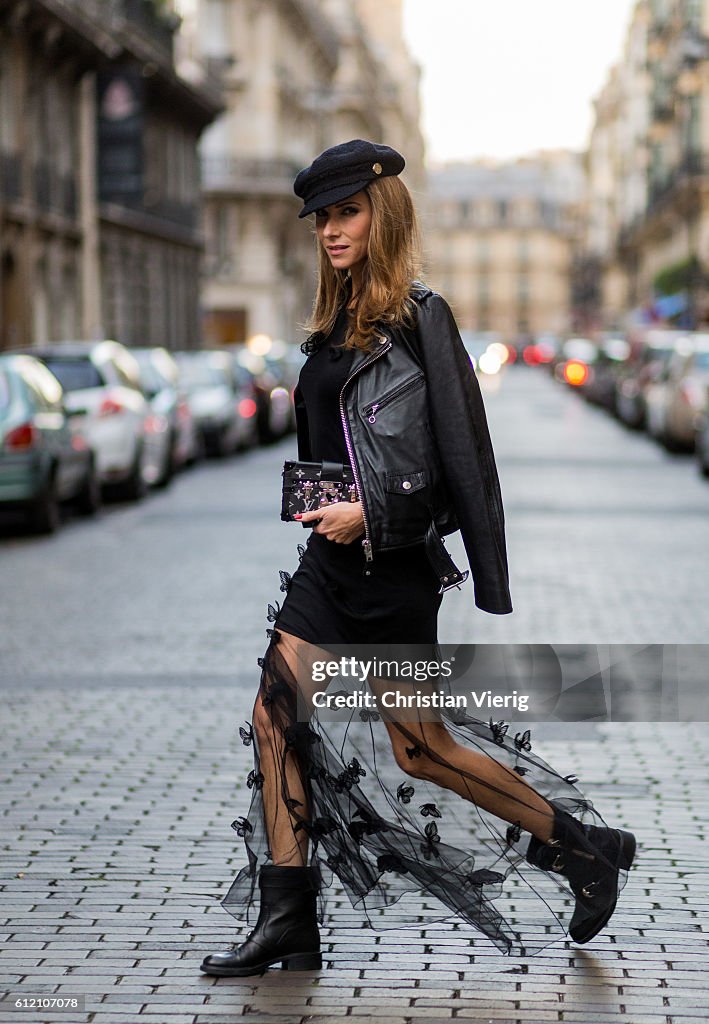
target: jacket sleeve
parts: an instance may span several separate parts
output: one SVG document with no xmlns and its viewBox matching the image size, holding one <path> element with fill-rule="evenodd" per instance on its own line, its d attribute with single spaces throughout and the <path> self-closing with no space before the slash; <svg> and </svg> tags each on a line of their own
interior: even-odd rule
<svg viewBox="0 0 709 1024">
<path fill-rule="evenodd" d="M 430 421 L 436 440 L 445 479 L 455 510 L 473 579 L 476 605 L 483 610 L 497 615 L 512 612 L 509 582 L 502 497 L 480 386 L 449 306 L 440 295 L 432 293 L 418 303 L 417 344 L 427 383 Z"/>
</svg>

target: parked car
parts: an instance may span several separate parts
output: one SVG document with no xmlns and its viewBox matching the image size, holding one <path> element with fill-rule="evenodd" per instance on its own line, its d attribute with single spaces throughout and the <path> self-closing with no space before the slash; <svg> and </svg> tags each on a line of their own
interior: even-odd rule
<svg viewBox="0 0 709 1024">
<path fill-rule="evenodd" d="M 299 343 L 284 344 L 284 351 L 279 358 L 284 368 L 284 383 L 289 393 L 290 415 L 290 429 L 295 431 L 296 427 L 294 393 L 298 382 L 301 369 L 307 358 L 302 351 Z"/>
<path fill-rule="evenodd" d="M 257 422 L 260 442 L 266 444 L 284 436 L 292 427 L 291 395 L 285 382 L 283 370 L 278 367 L 275 360 L 268 361 L 264 356 L 254 353 L 246 346 L 238 346 L 234 351 L 233 357 L 237 365 L 247 370 L 250 374 L 254 384 L 257 406 Z"/>
<path fill-rule="evenodd" d="M 238 449 L 243 450 L 257 446 L 259 442 L 258 415 L 258 405 L 256 385 L 252 374 L 244 367 L 238 364 L 236 360 L 232 358 L 231 369 L 236 400 L 236 406 L 239 418 Z"/>
<path fill-rule="evenodd" d="M 268 365 L 277 370 L 280 385 L 288 391 L 289 422 L 286 431 L 296 430 L 294 399 L 294 391 L 298 381 L 301 368 L 307 357 L 302 351 L 299 344 L 289 344 L 283 341 L 275 340 L 271 349 L 265 358 Z"/>
<path fill-rule="evenodd" d="M 493 346 L 502 344 L 502 339 L 498 332 L 492 331 L 477 331 L 462 329 L 460 333 L 464 346 L 470 358 L 474 369 L 483 372 L 497 372 L 502 364 L 500 360 L 491 360 L 488 364 L 488 368 L 484 369 L 486 355 Z"/>
<path fill-rule="evenodd" d="M 65 404 L 75 425 L 84 432 L 95 454 L 100 480 L 103 486 L 112 488 L 123 497 L 133 500 L 143 498 L 147 488 L 143 467 L 146 444 L 146 422 L 150 409 L 142 389 L 138 364 L 126 347 L 114 341 L 106 340 L 95 342 L 64 342 L 45 345 L 28 353 L 42 361 L 60 381 L 65 393 Z"/>
<path fill-rule="evenodd" d="M 686 334 L 678 339 L 661 375 L 647 392 L 647 415 L 649 432 L 669 450 L 692 450 L 706 405 L 709 380 L 709 334 Z"/>
<path fill-rule="evenodd" d="M 82 514 L 93 515 L 100 506 L 100 489 L 94 454 L 80 430 L 73 429 L 64 406 L 62 387 L 56 377 L 38 360 L 28 355 L 0 355 L 0 508 L 19 509 L 24 513 L 31 528 L 40 533 L 52 533 L 59 524 L 59 503 L 71 500 Z"/>
<path fill-rule="evenodd" d="M 615 407 L 618 418 L 628 426 L 634 429 L 643 429 L 646 425 L 646 397 L 648 389 L 660 377 L 667 362 L 674 349 L 675 342 L 682 332 L 658 328 L 648 330 L 643 338 L 636 340 L 631 346 L 629 357 L 618 372 L 615 389 Z"/>
<path fill-rule="evenodd" d="M 553 361 L 555 378 L 571 387 L 578 388 L 583 392 L 585 388 L 591 385 L 594 379 L 594 367 L 598 357 L 598 346 L 588 338 L 575 337 L 569 339 L 563 343 L 557 357 Z"/>
<path fill-rule="evenodd" d="M 549 366 L 558 355 L 561 348 L 561 341 L 557 336 L 550 334 L 539 335 L 533 342 L 517 344 L 515 350 L 523 363 L 530 366 L 543 365 Z"/>
<path fill-rule="evenodd" d="M 232 364 L 233 357 L 227 350 L 197 350 L 173 353 L 178 366 L 180 385 L 185 391 L 191 412 L 201 436 L 206 452 L 221 457 L 235 451 L 240 445 L 243 431 Z"/>
<path fill-rule="evenodd" d="M 144 474 L 148 483 L 160 487 L 166 486 L 173 477 L 177 467 L 198 457 L 200 446 L 198 431 L 185 394 L 180 391 L 178 365 L 168 351 L 161 347 L 130 349 L 139 364 L 142 387 L 150 406 L 150 412 L 146 424 L 146 450 L 144 464 Z"/>
<path fill-rule="evenodd" d="M 601 406 L 615 413 L 616 391 L 616 383 L 620 372 L 630 354 L 630 346 L 625 339 L 615 336 L 608 336 L 598 346 L 596 357 L 593 363 L 593 373 L 590 380 L 581 388 L 588 401 Z"/>
</svg>

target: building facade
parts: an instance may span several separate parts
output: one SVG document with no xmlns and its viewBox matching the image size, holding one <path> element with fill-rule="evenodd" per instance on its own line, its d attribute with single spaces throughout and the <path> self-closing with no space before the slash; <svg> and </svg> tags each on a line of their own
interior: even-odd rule
<svg viewBox="0 0 709 1024">
<path fill-rule="evenodd" d="M 210 344 L 232 344 L 260 332 L 292 342 L 310 310 L 315 282 L 315 247 L 310 227 L 296 216 L 301 205 L 292 191 L 295 174 L 326 147 L 356 137 L 400 143 L 410 160 L 410 182 L 422 180 L 422 144 L 418 121 L 418 72 L 412 61 L 387 59 L 393 44 L 372 34 L 358 2 L 347 0 L 199 0 L 195 22 L 198 55 L 221 70 L 227 110 L 204 135 L 202 157 L 207 247 L 206 280 L 203 295 L 205 341 Z M 396 0 L 383 0 L 380 9 L 400 9 Z M 396 17 L 385 28 L 391 34 Z"/>
<path fill-rule="evenodd" d="M 587 250 L 598 257 L 599 283 L 598 322 L 603 326 L 620 326 L 632 313 L 673 320 L 688 327 L 709 323 L 709 0 L 640 0 L 634 8 L 621 61 L 611 74 L 596 104 L 596 118 L 589 146 L 589 208 Z"/>
<path fill-rule="evenodd" d="M 12 1 L 0 8 L 0 347 L 26 346 L 63 339 L 112 337 L 129 345 L 164 345 L 174 348 L 194 347 L 199 342 L 199 284 L 202 238 L 199 216 L 201 199 L 197 144 L 200 133 L 222 107 L 216 90 L 189 85 L 175 73 L 172 36 L 179 21 L 149 0 L 67 0 L 60 5 L 42 0 Z"/>
<path fill-rule="evenodd" d="M 497 330 L 507 340 L 547 333 L 560 333 L 570 328 L 573 320 L 571 274 L 578 237 L 584 175 L 581 154 L 556 150 L 501 164 L 489 161 L 444 166 L 429 173 L 425 238 L 427 243 L 427 280 L 447 297 L 462 328 L 475 331 Z"/>
</svg>

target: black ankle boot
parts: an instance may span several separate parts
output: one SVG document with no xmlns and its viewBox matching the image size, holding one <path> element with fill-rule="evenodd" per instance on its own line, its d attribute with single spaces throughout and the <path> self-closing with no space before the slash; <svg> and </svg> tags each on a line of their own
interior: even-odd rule
<svg viewBox="0 0 709 1024">
<path fill-rule="evenodd" d="M 566 812 L 554 807 L 554 825 L 552 837 L 546 844 L 532 836 L 527 853 L 527 862 L 543 870 L 559 872 L 566 877 L 576 898 L 576 904 L 569 928 L 570 937 L 581 944 L 589 941 L 607 924 L 616 906 L 619 869 L 628 870 L 633 862 L 636 846 L 635 836 L 628 831 L 582 824 Z"/>
<path fill-rule="evenodd" d="M 222 976 L 246 976 L 263 973 L 270 966 L 280 961 L 283 970 L 311 970 L 321 968 L 320 940 L 316 914 L 316 897 L 318 889 L 315 873 L 309 867 L 290 867 L 266 864 L 261 870 L 259 880 L 261 897 L 259 917 L 255 926 L 242 944 L 208 955 L 201 965 L 202 972 Z"/>
</svg>

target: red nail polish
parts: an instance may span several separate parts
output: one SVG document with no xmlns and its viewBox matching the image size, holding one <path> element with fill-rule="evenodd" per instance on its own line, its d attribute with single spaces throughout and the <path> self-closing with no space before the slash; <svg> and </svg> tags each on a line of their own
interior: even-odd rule
<svg viewBox="0 0 709 1024">
<path fill-rule="evenodd" d="M 298 520 L 302 518 L 302 515 L 300 514 L 296 514 L 295 516 L 294 514 L 294 519 Z"/>
</svg>

